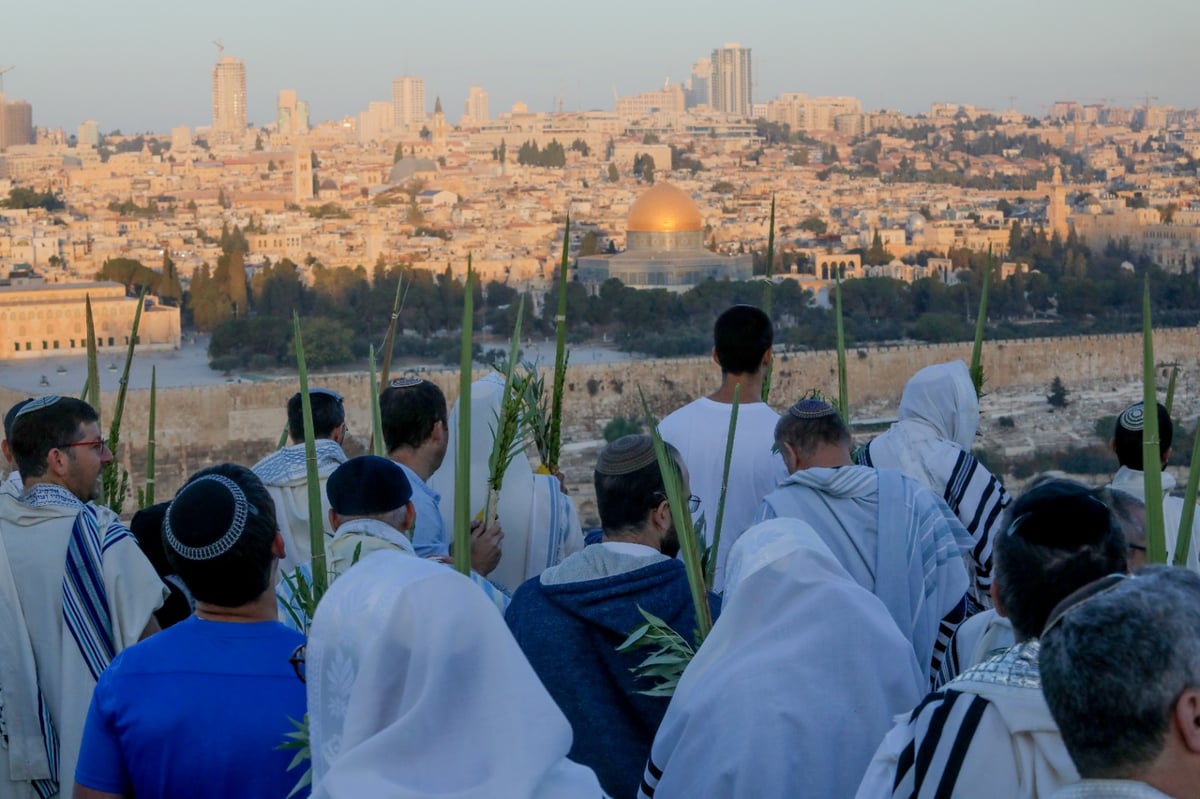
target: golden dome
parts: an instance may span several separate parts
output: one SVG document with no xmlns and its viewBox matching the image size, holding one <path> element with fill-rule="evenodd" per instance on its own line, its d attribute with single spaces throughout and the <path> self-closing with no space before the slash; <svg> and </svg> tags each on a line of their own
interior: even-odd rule
<svg viewBox="0 0 1200 799">
<path fill-rule="evenodd" d="M 668 183 L 658 183 L 640 195 L 633 204 L 628 215 L 627 232 L 659 232 L 702 231 L 704 226 L 703 218 L 694 202 L 684 191 Z"/>
</svg>

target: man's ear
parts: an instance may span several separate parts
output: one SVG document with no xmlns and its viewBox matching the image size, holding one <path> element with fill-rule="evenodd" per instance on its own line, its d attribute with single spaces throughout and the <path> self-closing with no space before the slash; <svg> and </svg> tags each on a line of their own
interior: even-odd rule
<svg viewBox="0 0 1200 799">
<path fill-rule="evenodd" d="M 714 347 L 711 352 L 711 356 L 712 360 L 716 365 L 721 366 L 718 356 L 716 348 Z"/>
<path fill-rule="evenodd" d="M 1004 617 L 1008 617 L 1002 602 L 999 590 L 999 584 L 993 571 L 993 578 L 989 588 L 989 595 L 994 608 L 999 616 Z"/>
<path fill-rule="evenodd" d="M 1116 454 L 1117 449 L 1116 444 L 1115 437 L 1110 439 L 1108 444 L 1110 451 Z"/>
<path fill-rule="evenodd" d="M 1180 741 L 1192 755 L 1200 755 L 1200 690 L 1193 688 L 1186 689 L 1175 703 L 1174 716 L 1179 732 Z"/>
<path fill-rule="evenodd" d="M 1161 466 L 1165 467 L 1170 457 L 1172 451 L 1172 447 L 1168 447 L 1166 451 L 1162 454 L 1161 461 Z"/>
<path fill-rule="evenodd" d="M 402 532 L 409 533 L 415 528 L 416 512 L 414 504 L 410 501 L 406 502 L 404 521 L 400 529 Z"/>
<path fill-rule="evenodd" d="M 764 353 L 760 366 L 765 369 L 773 360 L 773 347 L 768 347 Z"/>
<path fill-rule="evenodd" d="M 272 554 L 276 559 L 281 560 L 286 559 L 286 547 L 281 532 L 277 530 L 271 548 Z"/>
<path fill-rule="evenodd" d="M 335 533 L 340 526 L 340 516 L 331 507 L 328 513 L 328 520 L 331 528 Z"/>
<path fill-rule="evenodd" d="M 783 459 L 789 473 L 790 474 L 797 471 L 799 461 L 795 449 L 788 443 L 784 441 L 777 441 L 776 445 Z"/>
</svg>

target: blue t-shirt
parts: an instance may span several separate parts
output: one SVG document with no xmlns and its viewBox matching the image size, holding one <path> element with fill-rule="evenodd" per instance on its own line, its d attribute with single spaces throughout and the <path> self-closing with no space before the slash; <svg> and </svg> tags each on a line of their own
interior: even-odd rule
<svg viewBox="0 0 1200 799">
<path fill-rule="evenodd" d="M 423 558 L 449 555 L 450 539 L 440 512 L 440 495 L 435 491 L 410 468 L 403 464 L 399 464 L 408 478 L 412 491 L 410 500 L 413 504 L 416 515 L 415 525 L 412 534 L 412 541 L 416 554 Z"/>
<path fill-rule="evenodd" d="M 288 719 L 301 720 L 306 712 L 306 690 L 288 659 L 305 638 L 274 621 L 241 623 L 207 621 L 192 617 L 121 652 L 99 679 L 89 708 L 75 781 L 94 790 L 136 797 L 255 799 L 284 799 L 299 780 L 304 769 L 286 770 L 296 751 L 276 749 L 295 728 Z"/>
</svg>

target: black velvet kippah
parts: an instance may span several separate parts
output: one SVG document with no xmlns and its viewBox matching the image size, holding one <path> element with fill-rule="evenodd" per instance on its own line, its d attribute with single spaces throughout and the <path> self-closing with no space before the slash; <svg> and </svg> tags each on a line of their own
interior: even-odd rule
<svg viewBox="0 0 1200 799">
<path fill-rule="evenodd" d="M 1085 486 L 1070 480 L 1052 480 L 1039 485 L 1022 495 L 1011 507 L 1007 535 L 1018 535 L 1030 544 L 1055 548 L 1072 549 L 1096 544 L 1109 534 L 1115 522 L 1110 509 Z"/>
<path fill-rule="evenodd" d="M 390 512 L 403 506 L 410 500 L 412 493 L 411 485 L 403 469 L 396 463 L 386 458 L 372 455 L 367 455 L 350 459 L 338 467 L 327 480 L 326 491 L 332 509 L 340 515 L 349 516 L 369 516 Z"/>
<path fill-rule="evenodd" d="M 600 454 L 595 470 L 598 474 L 612 476 L 628 474 L 656 462 L 656 454 L 652 437 L 643 434 L 624 436 L 610 443 Z"/>
</svg>

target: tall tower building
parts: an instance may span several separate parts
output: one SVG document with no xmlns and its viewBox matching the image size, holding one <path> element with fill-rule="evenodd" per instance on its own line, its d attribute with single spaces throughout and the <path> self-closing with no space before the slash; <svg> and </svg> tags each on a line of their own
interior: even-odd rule
<svg viewBox="0 0 1200 799">
<path fill-rule="evenodd" d="M 312 159 L 311 151 L 296 150 L 293 156 L 293 200 L 297 205 L 306 200 L 310 200 L 314 197 Z"/>
<path fill-rule="evenodd" d="M 475 124 L 482 124 L 490 121 L 489 102 L 489 95 L 481 86 L 471 86 L 465 103 L 464 114 L 465 120 Z"/>
<path fill-rule="evenodd" d="M 710 106 L 718 112 L 742 117 L 750 117 L 753 103 L 752 93 L 751 52 L 750 48 L 743 48 L 737 43 L 728 43 L 723 48 L 714 49 L 711 58 Z"/>
<path fill-rule="evenodd" d="M 392 91 L 394 126 L 398 128 L 418 128 L 425 123 L 425 88 L 423 79 L 411 76 L 403 76 L 394 79 L 392 83 Z"/>
<path fill-rule="evenodd" d="M 5 101 L 4 95 L 0 93 L 0 150 L 11 146 L 31 144 L 35 142 L 35 136 L 32 120 L 32 107 L 27 101 Z"/>
<path fill-rule="evenodd" d="M 279 92 L 277 103 L 277 131 L 281 134 L 287 135 L 293 133 L 297 114 L 297 96 L 295 90 L 285 90 Z"/>
<path fill-rule="evenodd" d="M 79 125 L 77 133 L 77 146 L 84 147 L 99 148 L 100 139 L 98 123 L 94 120 L 87 120 Z"/>
<path fill-rule="evenodd" d="M 221 56 L 212 73 L 213 123 L 213 139 L 228 141 L 239 141 L 244 134 L 247 120 L 246 113 L 246 72 L 244 62 L 232 56 Z"/>
<path fill-rule="evenodd" d="M 712 74 L 712 61 L 708 57 L 697 61 L 693 66 L 685 87 L 685 108 L 691 108 L 701 105 L 708 105 L 711 101 L 710 91 Z"/>
</svg>

